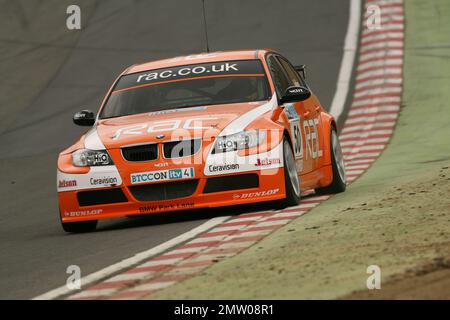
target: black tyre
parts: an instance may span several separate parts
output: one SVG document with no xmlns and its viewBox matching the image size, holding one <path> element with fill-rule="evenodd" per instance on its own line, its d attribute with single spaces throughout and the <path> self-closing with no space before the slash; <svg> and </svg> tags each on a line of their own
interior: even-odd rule
<svg viewBox="0 0 450 320">
<path fill-rule="evenodd" d="M 337 134 L 336 129 L 332 128 L 330 136 L 331 159 L 332 163 L 333 179 L 332 183 L 326 187 L 315 189 L 316 193 L 321 194 L 332 194 L 337 193 L 344 192 L 346 188 L 346 179 L 345 166 L 342 151 Z"/>
<path fill-rule="evenodd" d="M 71 233 L 82 233 L 91 232 L 95 230 L 97 225 L 98 220 L 92 220 L 88 221 L 77 222 L 65 223 L 61 223 L 64 230 L 65 231 Z"/>
<path fill-rule="evenodd" d="M 276 207 L 283 208 L 290 206 L 298 205 L 300 201 L 300 181 L 295 162 L 295 160 L 291 145 L 285 137 L 283 140 L 283 142 L 284 173 L 286 194 L 286 198 L 279 201 Z"/>
</svg>

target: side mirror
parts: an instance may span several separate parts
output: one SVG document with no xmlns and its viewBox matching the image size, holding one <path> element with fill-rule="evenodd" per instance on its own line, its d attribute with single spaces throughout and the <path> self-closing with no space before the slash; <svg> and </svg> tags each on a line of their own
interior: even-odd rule
<svg viewBox="0 0 450 320">
<path fill-rule="evenodd" d="M 304 80 L 306 80 L 306 65 L 299 65 L 294 67 L 297 72 L 301 75 Z"/>
<path fill-rule="evenodd" d="M 281 103 L 297 102 L 306 100 L 307 99 L 311 96 L 311 91 L 307 88 L 302 86 L 296 87 L 297 86 L 292 86 L 288 88 L 287 88 L 285 93 L 280 100 Z"/>
<path fill-rule="evenodd" d="M 82 126 L 93 126 L 95 122 L 95 113 L 89 110 L 84 110 L 74 114 L 73 118 L 73 122 L 77 125 Z"/>
</svg>

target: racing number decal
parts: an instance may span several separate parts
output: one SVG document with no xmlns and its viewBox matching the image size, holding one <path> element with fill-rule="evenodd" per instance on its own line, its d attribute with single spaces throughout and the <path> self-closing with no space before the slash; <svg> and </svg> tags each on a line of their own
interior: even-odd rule
<svg viewBox="0 0 450 320">
<path fill-rule="evenodd" d="M 295 159 L 299 159 L 303 158 L 303 146 L 302 135 L 300 125 L 300 117 L 297 112 L 293 104 L 285 104 L 285 113 L 290 123 L 290 127 L 291 141 L 293 141 L 294 146 L 294 155 Z"/>
<path fill-rule="evenodd" d="M 316 117 L 315 119 L 305 120 L 303 123 L 304 135 L 305 133 L 306 147 L 307 151 L 305 157 L 307 161 L 309 155 L 310 159 L 311 158 L 315 159 L 322 156 L 323 154 L 322 150 L 320 150 L 320 146 L 317 126 L 319 123 L 319 121 Z"/>
<path fill-rule="evenodd" d="M 294 143 L 294 155 L 296 159 L 303 158 L 303 147 L 302 136 L 300 128 L 300 121 L 299 120 L 291 122 L 291 125 L 292 139 Z"/>
</svg>

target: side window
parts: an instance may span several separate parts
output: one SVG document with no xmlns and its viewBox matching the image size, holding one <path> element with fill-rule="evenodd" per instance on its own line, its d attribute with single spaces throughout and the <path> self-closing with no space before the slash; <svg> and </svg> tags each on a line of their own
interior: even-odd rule
<svg viewBox="0 0 450 320">
<path fill-rule="evenodd" d="M 291 83 L 295 86 L 305 86 L 306 84 L 298 73 L 288 61 L 283 58 L 279 57 L 279 60 L 281 64 L 285 70 L 287 75 L 288 76 Z"/>
<path fill-rule="evenodd" d="M 277 60 L 274 56 L 269 56 L 267 61 L 274 83 L 278 97 L 279 97 L 284 94 L 286 90 L 290 85 L 290 81 L 287 79 L 285 74 L 282 68 Z"/>
</svg>

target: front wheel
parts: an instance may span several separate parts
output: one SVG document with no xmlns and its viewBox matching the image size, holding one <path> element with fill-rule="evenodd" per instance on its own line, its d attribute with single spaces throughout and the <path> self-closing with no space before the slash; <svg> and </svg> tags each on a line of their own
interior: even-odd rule
<svg viewBox="0 0 450 320">
<path fill-rule="evenodd" d="M 63 230 L 70 233 L 83 233 L 90 232 L 95 230 L 97 225 L 97 220 L 91 220 L 89 221 L 74 222 L 66 223 L 61 222 Z"/>
<path fill-rule="evenodd" d="M 283 147 L 284 169 L 284 175 L 286 195 L 285 199 L 280 200 L 278 207 L 284 208 L 290 206 L 298 205 L 300 201 L 300 181 L 296 166 L 295 160 L 291 145 L 285 137 L 283 140 Z"/>
<path fill-rule="evenodd" d="M 321 188 L 315 189 L 316 193 L 321 194 L 332 194 L 337 193 L 344 192 L 346 188 L 346 177 L 344 161 L 342 150 L 339 141 L 337 134 L 336 129 L 332 128 L 330 138 L 330 148 L 332 165 L 333 181 L 329 186 Z"/>
</svg>

